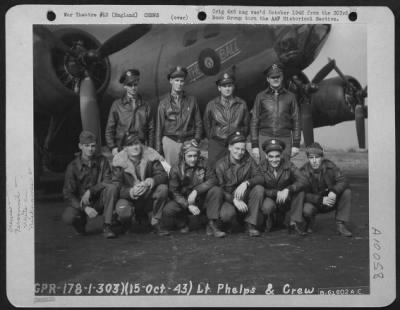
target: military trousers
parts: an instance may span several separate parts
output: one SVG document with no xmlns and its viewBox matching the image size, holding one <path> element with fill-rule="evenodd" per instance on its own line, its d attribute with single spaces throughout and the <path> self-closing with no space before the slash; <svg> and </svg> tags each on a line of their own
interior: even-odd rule
<svg viewBox="0 0 400 310">
<path fill-rule="evenodd" d="M 336 203 L 333 207 L 329 207 L 322 205 L 315 205 L 309 202 L 304 203 L 303 214 L 305 218 L 311 218 L 319 213 L 326 213 L 335 210 L 335 219 L 338 221 L 348 222 L 350 220 L 351 206 L 351 189 L 346 189 L 342 194 L 337 197 Z"/>
<path fill-rule="evenodd" d="M 91 207 L 95 209 L 99 214 L 103 214 L 104 218 L 104 223 L 111 224 L 112 220 L 112 217 L 118 197 L 119 192 L 117 187 L 112 184 L 106 184 L 99 194 L 95 197 L 91 198 L 92 203 Z M 69 205 L 64 211 L 62 215 L 62 219 L 66 224 L 75 226 L 79 230 L 85 227 L 88 217 L 84 210 L 84 208 L 80 209 L 75 208 Z"/>
<path fill-rule="evenodd" d="M 224 215 L 221 208 L 223 200 L 223 189 L 217 186 L 214 186 L 205 193 L 197 196 L 196 202 L 196 206 L 200 209 L 201 213 L 206 214 L 209 220 L 217 220 L 222 217 L 224 217 Z M 175 200 L 170 200 L 166 205 L 163 210 L 163 221 L 178 227 L 182 227 L 186 225 L 188 220 L 187 216 L 191 214 L 189 210 L 176 202 Z"/>
<path fill-rule="evenodd" d="M 233 194 L 225 192 L 225 197 L 221 209 L 224 212 L 225 218 L 221 220 L 226 223 L 233 223 L 235 217 L 238 218 L 239 222 L 243 221 L 249 224 L 256 225 L 260 216 L 261 209 L 264 199 L 264 187 L 260 185 L 256 185 L 249 191 L 247 191 L 243 200 L 247 204 L 248 208 L 247 212 L 243 213 L 237 210 L 233 203 Z"/>
<path fill-rule="evenodd" d="M 262 205 L 262 213 L 266 216 L 271 216 L 276 219 L 280 218 L 287 224 L 291 222 L 295 222 L 299 223 L 303 221 L 303 210 L 304 196 L 305 198 L 304 192 L 300 192 L 295 194 L 288 200 L 283 204 L 277 204 L 275 200 L 269 197 L 266 197 Z"/>
<path fill-rule="evenodd" d="M 151 218 L 152 224 L 154 224 L 161 220 L 162 212 L 168 197 L 168 186 L 165 184 L 160 184 L 152 190 L 137 199 L 121 199 L 117 201 L 116 208 L 116 212 L 119 218 L 122 223 L 131 223 L 132 218 L 135 214 L 139 216 L 148 216 Z"/>
</svg>

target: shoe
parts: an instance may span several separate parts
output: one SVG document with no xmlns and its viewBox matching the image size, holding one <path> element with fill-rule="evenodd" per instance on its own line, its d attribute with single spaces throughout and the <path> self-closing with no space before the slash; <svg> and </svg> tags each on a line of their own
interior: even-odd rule
<svg viewBox="0 0 400 310">
<path fill-rule="evenodd" d="M 260 232 L 256 229 L 254 225 L 250 224 L 247 224 L 246 226 L 246 230 L 249 236 L 252 237 L 258 237 L 260 236 Z"/>
<path fill-rule="evenodd" d="M 110 224 L 104 224 L 103 229 L 103 236 L 108 239 L 111 239 L 116 237 L 116 234 L 112 231 L 111 226 Z"/>
<path fill-rule="evenodd" d="M 210 220 L 207 226 L 206 232 L 208 236 L 212 236 L 213 235 L 214 237 L 221 238 L 226 236 L 226 233 L 220 230 L 217 225 L 215 221 L 216 220 Z"/>
<path fill-rule="evenodd" d="M 179 229 L 179 231 L 181 234 L 185 234 L 189 233 L 189 227 L 187 225 L 183 226 L 183 227 Z"/>
<path fill-rule="evenodd" d="M 272 230 L 273 224 L 272 215 L 269 215 L 266 220 L 265 223 L 265 232 L 270 232 Z"/>
<path fill-rule="evenodd" d="M 296 223 L 293 223 L 288 226 L 288 234 L 293 234 L 295 233 L 300 236 L 306 236 L 307 234 L 307 233 L 301 230 Z"/>
<path fill-rule="evenodd" d="M 86 225 L 78 224 L 75 223 L 71 225 L 74 227 L 74 228 L 77 234 L 78 235 L 82 236 L 86 236 L 87 234 L 85 226 Z"/>
<path fill-rule="evenodd" d="M 345 227 L 344 223 L 337 223 L 337 228 L 336 230 L 337 234 L 341 235 L 342 236 L 348 237 L 352 237 L 352 233 Z"/>
<path fill-rule="evenodd" d="M 306 226 L 305 227 L 305 231 L 309 234 L 313 233 L 313 232 L 312 228 L 315 220 L 315 217 L 313 216 L 311 217 L 305 217 Z"/>
<path fill-rule="evenodd" d="M 153 225 L 154 233 L 155 233 L 159 236 L 168 236 L 170 235 L 169 231 L 166 230 L 162 228 L 160 224 L 158 223 L 157 223 Z"/>
</svg>

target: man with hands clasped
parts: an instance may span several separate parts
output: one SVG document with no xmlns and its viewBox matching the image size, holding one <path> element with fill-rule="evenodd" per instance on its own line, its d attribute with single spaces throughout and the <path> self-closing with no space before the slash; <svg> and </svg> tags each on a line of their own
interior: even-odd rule
<svg viewBox="0 0 400 310">
<path fill-rule="evenodd" d="M 336 210 L 336 232 L 342 236 L 351 237 L 352 233 L 347 229 L 344 223 L 349 221 L 351 208 L 351 191 L 346 178 L 335 164 L 331 161 L 325 158 L 323 149 L 319 143 L 315 142 L 310 145 L 306 150 L 308 161 L 301 169 L 308 181 L 308 187 L 306 191 L 303 214 L 308 226 L 308 232 L 312 233 L 312 227 L 316 214 Z"/>
<path fill-rule="evenodd" d="M 134 215 L 141 216 L 147 216 L 156 233 L 162 236 L 170 234 L 162 228 L 160 223 L 162 214 L 162 210 L 168 198 L 168 176 L 159 160 L 147 155 L 137 135 L 133 134 L 125 137 L 123 143 L 124 149 L 115 156 L 112 163 L 113 169 L 113 183 L 117 185 L 120 190 L 120 199 L 117 203 L 116 208 L 116 212 L 125 231 L 130 228 L 132 219 Z"/>
<path fill-rule="evenodd" d="M 223 193 L 220 187 L 215 186 L 216 182 L 214 171 L 209 166 L 204 158 L 200 156 L 200 150 L 196 143 L 192 141 L 185 141 L 182 146 L 178 165 L 172 167 L 169 177 L 169 189 L 173 198 L 165 207 L 163 213 L 163 219 L 172 221 L 179 228 L 181 233 L 186 233 L 189 231 L 188 222 L 188 215 L 191 214 L 197 217 L 201 213 L 206 213 L 208 219 L 207 234 L 217 237 L 224 237 L 226 234 L 219 229 L 220 209 L 223 197 Z"/>
</svg>

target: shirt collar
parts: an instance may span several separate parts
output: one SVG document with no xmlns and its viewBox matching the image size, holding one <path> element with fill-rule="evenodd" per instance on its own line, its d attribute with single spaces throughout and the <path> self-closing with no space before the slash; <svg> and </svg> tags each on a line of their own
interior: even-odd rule
<svg viewBox="0 0 400 310">
<path fill-rule="evenodd" d="M 130 99 L 128 99 L 128 98 L 125 94 L 122 99 L 122 103 L 125 105 L 130 103 Z M 141 97 L 138 93 L 136 96 L 137 97 L 134 97 L 136 100 L 137 105 L 141 105 L 142 99 L 141 101 Z"/>
</svg>

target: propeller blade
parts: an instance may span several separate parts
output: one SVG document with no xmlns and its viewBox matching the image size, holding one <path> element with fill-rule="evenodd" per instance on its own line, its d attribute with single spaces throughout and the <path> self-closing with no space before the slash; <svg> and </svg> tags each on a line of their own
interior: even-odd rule
<svg viewBox="0 0 400 310">
<path fill-rule="evenodd" d="M 151 25 L 140 24 L 138 25 L 134 25 L 127 28 L 116 34 L 110 38 L 101 45 L 97 51 L 99 57 L 106 57 L 124 48 L 137 40 L 145 34 L 151 29 Z"/>
<path fill-rule="evenodd" d="M 49 42 L 54 48 L 57 48 L 61 50 L 66 53 L 72 54 L 72 55 L 76 56 L 74 52 L 58 37 L 51 31 L 47 28 L 45 26 L 39 25 L 35 25 L 33 29 L 34 29 L 35 34 L 36 34 L 44 40 Z"/>
<path fill-rule="evenodd" d="M 96 99 L 96 92 L 94 84 L 90 77 L 86 77 L 81 81 L 80 90 L 80 106 L 82 126 L 83 130 L 87 130 L 91 132 L 96 135 L 97 139 L 97 145 L 99 151 L 101 147 L 101 134 L 100 115 L 99 110 Z"/>
<path fill-rule="evenodd" d="M 313 127 L 312 109 L 312 105 L 310 103 L 308 104 L 303 104 L 300 106 L 300 110 L 302 126 L 303 135 L 305 146 L 307 146 L 314 142 Z"/>
<path fill-rule="evenodd" d="M 355 108 L 355 115 L 356 129 L 358 140 L 360 150 L 361 149 L 365 149 L 365 122 L 364 109 L 363 105 L 359 104 L 357 104 Z"/>
<path fill-rule="evenodd" d="M 335 61 L 330 59 L 328 63 L 316 74 L 312 81 L 312 83 L 317 84 L 319 84 L 336 66 Z"/>
</svg>

